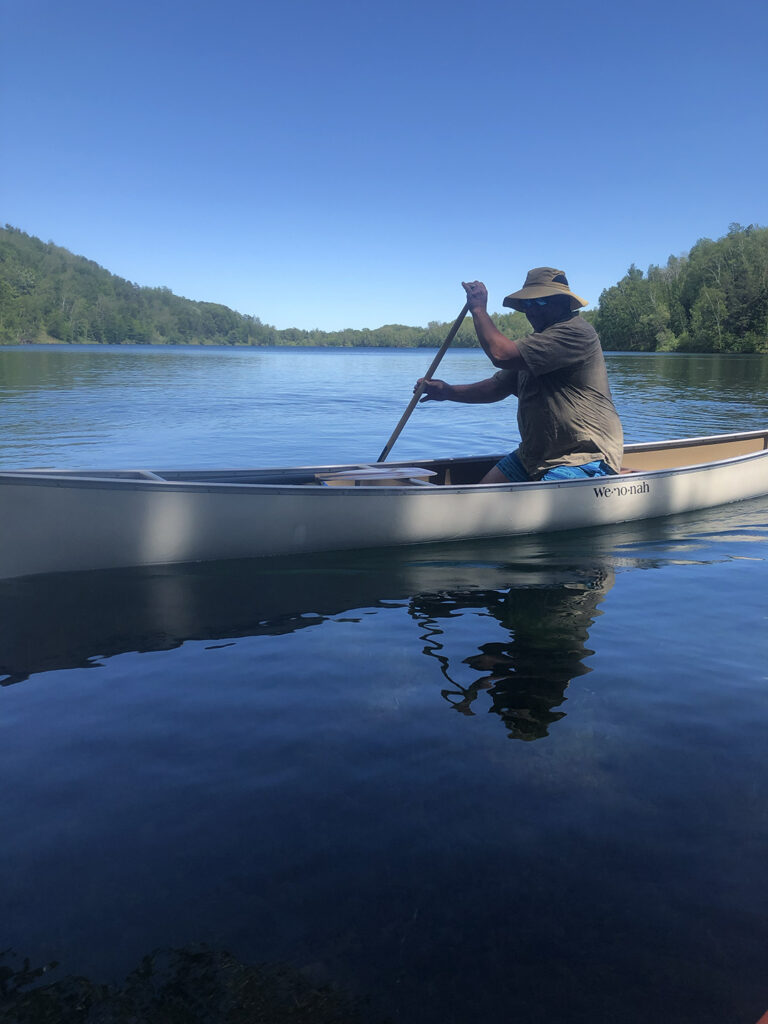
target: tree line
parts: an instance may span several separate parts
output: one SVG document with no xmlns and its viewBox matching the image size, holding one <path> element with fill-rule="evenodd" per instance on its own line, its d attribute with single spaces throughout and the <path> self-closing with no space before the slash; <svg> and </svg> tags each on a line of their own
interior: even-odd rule
<svg viewBox="0 0 768 1024">
<path fill-rule="evenodd" d="M 727 234 L 718 240 L 700 239 L 686 255 L 668 258 L 666 266 L 651 265 L 646 274 L 633 265 L 618 283 L 601 294 L 595 322 L 604 347 L 616 351 L 768 352 L 768 228 L 732 224 Z"/>
<path fill-rule="evenodd" d="M 112 274 L 94 262 L 8 225 L 0 231 L 0 344 L 52 343 L 91 344 L 385 347 L 439 347 L 450 325 L 433 320 L 426 328 L 394 324 L 371 329 L 333 331 L 280 329 L 220 304 L 180 298 L 167 288 L 142 287 Z M 619 283 L 601 293 L 598 308 L 583 314 L 596 324 L 604 348 L 611 350 L 768 352 L 768 228 L 732 226 L 726 236 L 718 240 L 700 239 L 687 255 L 669 258 L 666 267 L 650 266 L 647 275 L 633 265 Z M 496 325 L 511 338 L 523 337 L 531 329 L 523 313 L 493 314 Z M 469 318 L 458 332 L 454 345 L 470 347 L 478 344 Z"/>
<path fill-rule="evenodd" d="M 242 314 L 220 304 L 186 299 L 163 287 L 142 287 L 108 272 L 99 265 L 50 242 L 46 243 L 7 224 L 0 232 L 0 344 L 51 343 L 90 344 L 385 347 L 438 347 L 444 339 L 447 325 L 434 321 L 425 328 L 395 324 L 369 329 L 328 332 L 294 328 L 280 329 L 262 322 L 259 317 Z M 514 337 L 522 337 L 529 328 L 524 315 L 518 313 L 496 317 L 500 328 Z M 459 331 L 454 344 L 470 347 L 477 344 L 470 320 Z"/>
</svg>

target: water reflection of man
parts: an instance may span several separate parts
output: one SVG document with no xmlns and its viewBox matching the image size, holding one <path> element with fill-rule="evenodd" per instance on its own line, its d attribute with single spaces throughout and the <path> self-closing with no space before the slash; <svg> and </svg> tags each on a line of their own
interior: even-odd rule
<svg viewBox="0 0 768 1024">
<path fill-rule="evenodd" d="M 591 625 L 599 614 L 598 605 L 614 583 L 614 570 L 600 568 L 569 574 L 570 579 L 554 583 L 536 582 L 503 590 L 472 590 L 420 596 L 411 599 L 411 613 L 430 628 L 428 653 L 442 662 L 443 672 L 452 685 L 441 693 L 461 714 L 474 715 L 473 705 L 481 691 L 487 691 L 491 700 L 490 710 L 500 715 L 512 739 L 533 740 L 547 736 L 549 726 L 564 717 L 565 712 L 556 710 L 565 700 L 565 691 L 572 679 L 591 670 L 583 660 L 593 653 L 586 646 Z M 468 687 L 461 686 L 451 678 L 449 665 L 437 636 L 448 632 L 447 622 L 460 611 L 485 610 L 509 632 L 508 638 L 481 644 L 477 652 L 461 662 L 483 674 Z"/>
</svg>

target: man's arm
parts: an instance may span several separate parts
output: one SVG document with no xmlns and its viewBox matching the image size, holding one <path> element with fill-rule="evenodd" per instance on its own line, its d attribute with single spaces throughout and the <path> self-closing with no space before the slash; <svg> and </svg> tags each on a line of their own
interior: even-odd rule
<svg viewBox="0 0 768 1024">
<path fill-rule="evenodd" d="M 484 351 L 495 366 L 502 368 L 516 370 L 525 369 L 526 365 L 516 342 L 508 338 L 496 327 L 487 311 L 488 293 L 483 282 L 461 282 L 467 294 L 469 306 L 477 336 Z"/>
<path fill-rule="evenodd" d="M 503 380 L 494 376 L 485 380 L 466 385 L 452 385 L 440 380 L 430 380 L 426 382 L 424 389 L 424 395 L 421 401 L 451 401 L 466 404 L 480 404 L 497 402 L 515 393 L 515 380 Z M 420 378 L 415 386 L 414 391 L 422 384 L 424 378 Z"/>
</svg>

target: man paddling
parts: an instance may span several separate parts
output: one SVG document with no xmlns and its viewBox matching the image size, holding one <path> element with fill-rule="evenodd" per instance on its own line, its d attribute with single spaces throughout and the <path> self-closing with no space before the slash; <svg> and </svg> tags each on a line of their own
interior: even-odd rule
<svg viewBox="0 0 768 1024">
<path fill-rule="evenodd" d="M 487 312 L 488 292 L 482 281 L 463 283 L 479 343 L 498 370 L 491 378 L 467 385 L 451 385 L 439 379 L 425 381 L 423 401 L 451 401 L 471 404 L 496 402 L 514 394 L 519 399 L 517 416 L 521 442 L 517 450 L 506 456 L 489 471 L 480 483 L 497 483 L 580 478 L 618 474 L 623 452 L 623 430 L 611 396 L 604 359 L 597 332 L 577 311 L 587 303 L 571 291 L 564 272 L 544 266 L 529 271 L 523 288 L 505 297 L 503 306 L 524 312 L 534 332 L 515 342 L 500 332 Z"/>
</svg>

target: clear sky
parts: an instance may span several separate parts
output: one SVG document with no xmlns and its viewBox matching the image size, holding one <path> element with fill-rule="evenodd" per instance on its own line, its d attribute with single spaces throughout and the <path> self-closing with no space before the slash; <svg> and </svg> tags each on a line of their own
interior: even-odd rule
<svg viewBox="0 0 768 1024">
<path fill-rule="evenodd" d="M 2 0 L 0 221 L 61 245 L 140 285 L 163 286 L 190 298 L 219 302 L 279 327 L 338 329 L 453 320 L 463 302 L 462 279 L 484 279 L 495 311 L 533 265 L 564 268 L 574 289 L 592 303 L 634 263 L 643 269 L 686 251 L 701 237 L 720 238 L 732 223 L 768 225 L 768 3 L 742 0 L 711 6 L 689 0 L 652 0 L 643 3 L 482 0 L 459 6 L 436 0 L 300 0 L 200 2 L 196 0 Z"/>
</svg>

